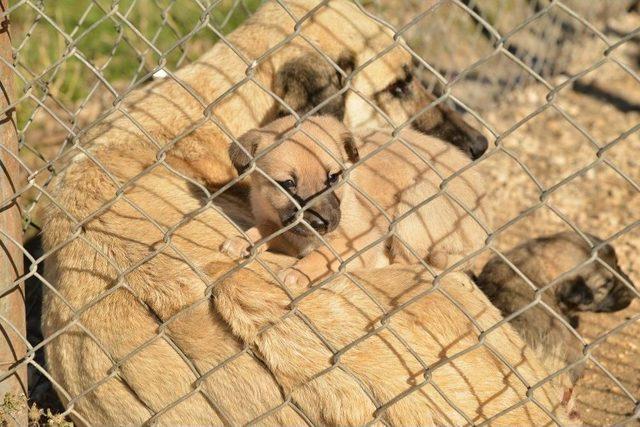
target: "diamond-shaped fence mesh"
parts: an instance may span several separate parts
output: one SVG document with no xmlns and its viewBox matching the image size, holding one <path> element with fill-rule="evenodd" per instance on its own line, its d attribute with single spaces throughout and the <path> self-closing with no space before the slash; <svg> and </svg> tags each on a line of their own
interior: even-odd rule
<svg viewBox="0 0 640 427">
<path fill-rule="evenodd" d="M 640 251 L 640 9 L 637 1 L 587 2 L 576 0 L 113 0 L 2 0 L 0 166 L 0 425 L 258 424 L 315 425 L 637 424 L 640 416 L 640 313 L 639 309 Z"/>
</svg>

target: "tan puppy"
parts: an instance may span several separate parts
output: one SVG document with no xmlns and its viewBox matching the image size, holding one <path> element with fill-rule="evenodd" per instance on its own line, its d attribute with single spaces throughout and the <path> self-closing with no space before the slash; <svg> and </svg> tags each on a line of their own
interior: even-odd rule
<svg viewBox="0 0 640 427">
<path fill-rule="evenodd" d="M 235 264 L 217 248 L 237 231 L 225 215 L 231 215 L 236 223 L 252 221 L 246 207 L 227 193 L 212 198 L 193 183 L 216 187 L 237 176 L 228 154 L 228 134 L 238 136 L 276 117 L 277 103 L 267 92 L 284 64 L 314 52 L 307 39 L 336 62 L 343 52 L 352 52 L 356 68 L 394 44 L 398 46 L 360 69 L 350 82 L 368 98 L 385 91 L 399 78 L 405 79 L 403 66 L 412 60 L 390 32 L 361 12 L 352 1 L 329 1 L 300 25 L 300 35 L 261 58 L 295 31 L 294 19 L 280 5 L 270 1 L 226 39 L 239 49 L 235 51 L 221 42 L 196 63 L 176 72 L 179 83 L 169 78 L 130 94 L 104 122 L 79 136 L 83 151 L 71 149 L 72 163 L 66 157 L 47 191 L 51 198 L 42 237 L 47 255 L 43 326 L 48 372 L 71 417 L 80 425 L 237 425 L 249 423 L 268 425 L 420 425 L 478 423 L 492 418 L 495 425 L 545 424 L 566 419 L 556 389 L 543 381 L 548 373 L 509 325 L 478 338 L 481 331 L 500 320 L 500 314 L 463 274 L 450 274 L 437 285 L 459 304 L 454 304 L 433 286 L 421 267 L 389 268 L 356 273 L 360 288 L 342 277 L 305 297 L 303 288 L 286 293 L 266 270 L 287 268 L 296 260 L 266 252 L 266 266 L 253 265 L 229 275 Z M 365 125 L 375 119 L 372 106 L 360 105 L 357 95 L 347 94 L 344 108 L 345 122 Z M 320 3 L 312 0 L 283 1 L 293 15 L 301 18 Z M 247 67 L 257 58 L 263 59 L 247 74 Z"/>
<path fill-rule="evenodd" d="M 290 255 L 305 257 L 281 275 L 286 284 L 314 281 L 339 268 L 340 260 L 350 260 L 348 268 L 375 268 L 398 262 L 413 263 L 424 260 L 441 270 L 452 266 L 467 254 L 482 247 L 486 234 L 476 220 L 457 203 L 463 204 L 483 225 L 487 222 L 485 213 L 481 206 L 484 190 L 483 180 L 477 172 L 471 170 L 447 184 L 446 191 L 449 195 L 436 195 L 444 179 L 468 164 L 466 156 L 439 140 L 408 130 L 402 132 L 397 140 L 386 146 L 393 138 L 389 133 L 378 131 L 365 131 L 354 138 L 343 124 L 330 116 L 315 116 L 302 123 L 299 129 L 292 129 L 296 122 L 292 116 L 280 119 L 259 130 L 251 131 L 239 139 L 241 145 L 231 145 L 230 156 L 240 172 L 247 168 L 253 156 L 258 156 L 255 165 L 259 172 L 252 173 L 250 199 L 256 226 L 246 231 L 250 242 L 240 236 L 229 240 L 222 247 L 223 252 L 235 257 L 247 255 L 250 246 L 290 224 L 295 223 L 288 231 L 260 246 L 261 251 L 269 245 Z M 352 170 L 343 186 L 339 183 L 343 171 L 359 159 L 359 152 L 368 158 Z M 296 202 L 304 209 L 301 222 L 297 222 L 298 210 Z M 391 226 L 394 230 L 389 239 L 385 237 Z M 317 236 L 324 236 L 323 243 Z"/>
</svg>

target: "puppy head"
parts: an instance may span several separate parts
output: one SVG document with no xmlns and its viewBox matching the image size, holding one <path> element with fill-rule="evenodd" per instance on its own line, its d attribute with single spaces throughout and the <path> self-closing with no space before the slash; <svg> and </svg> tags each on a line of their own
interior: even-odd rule
<svg viewBox="0 0 640 427">
<path fill-rule="evenodd" d="M 313 109 L 315 114 L 330 115 L 340 120 L 344 120 L 346 92 L 340 92 L 344 85 L 345 80 L 343 74 L 332 66 L 317 53 L 301 56 L 285 63 L 275 75 L 273 84 L 274 92 L 280 96 L 286 105 L 278 105 L 276 109 L 276 117 L 283 117 L 290 114 L 291 110 L 301 115 L 308 113 Z M 337 59 L 337 66 L 346 74 L 350 74 L 354 68 L 353 55 L 349 53 L 345 53 Z"/>
<path fill-rule="evenodd" d="M 415 78 L 416 65 L 402 43 L 390 49 L 390 45 L 394 44 L 393 36 L 376 23 L 369 23 L 369 28 L 352 28 L 350 23 L 338 24 L 340 16 L 326 22 L 334 33 L 315 37 L 324 52 L 334 52 L 333 64 L 317 52 L 308 52 L 287 61 L 275 73 L 273 84 L 274 91 L 287 105 L 276 105 L 275 117 L 290 114 L 292 110 L 301 115 L 310 111 L 321 114 L 330 114 L 345 122 L 349 128 L 388 126 L 388 119 L 397 126 L 411 120 L 411 126 L 417 130 L 444 140 L 457 147 L 473 159 L 480 157 L 487 149 L 487 139 L 478 131 L 464 121 L 461 114 L 442 103 L 426 109 L 436 98 L 419 79 Z M 351 20 L 366 24 L 369 19 L 360 12 L 349 7 L 343 11 L 345 15 L 354 14 Z M 323 40 L 330 44 L 324 46 Z"/>
<path fill-rule="evenodd" d="M 481 133 L 465 122 L 461 114 L 442 102 L 422 111 L 437 99 L 420 80 L 414 77 L 415 69 L 406 66 L 404 76 L 400 76 L 385 88 L 374 95 L 377 104 L 380 108 L 395 124 L 400 125 L 408 120 L 412 120 L 411 124 L 413 128 L 425 134 L 437 137 L 453 145 L 462 151 L 471 159 L 477 159 L 485 152 L 488 146 L 488 141 Z"/>
<path fill-rule="evenodd" d="M 633 298 L 633 292 L 615 274 L 596 260 L 578 269 L 576 273 L 556 286 L 556 297 L 559 304 L 565 312 L 587 311 L 598 312 L 612 312 L 624 309 L 630 304 Z M 591 249 L 581 238 L 574 233 L 562 233 L 556 236 L 558 253 L 556 260 L 564 261 L 573 260 L 567 263 L 565 271 L 569 270 L 575 265 L 583 262 L 590 257 Z M 606 243 L 598 252 L 598 258 L 604 262 L 622 278 L 630 284 L 632 283 L 629 277 L 620 269 L 614 248 Z M 590 239 L 596 244 L 602 243 L 601 239 L 590 235 Z"/>
<path fill-rule="evenodd" d="M 345 121 L 350 128 L 356 128 L 364 126 L 370 127 L 374 124 L 380 126 L 388 126 L 389 118 L 394 126 L 399 126 L 409 121 L 415 130 L 438 137 L 455 146 L 473 159 L 480 157 L 488 147 L 487 139 L 477 130 L 466 123 L 461 114 L 442 103 L 428 108 L 436 99 L 418 77 L 418 65 L 401 39 L 394 48 L 389 49 L 390 42 L 379 41 L 369 43 L 369 49 L 356 57 L 355 65 L 367 64 L 354 73 L 352 84 L 355 93 L 349 93 L 346 100 Z"/>
<path fill-rule="evenodd" d="M 240 174 L 250 165 L 252 157 L 256 156 L 255 164 L 258 170 L 251 173 L 251 201 L 253 212 L 258 222 L 263 223 L 268 222 L 280 227 L 295 221 L 298 210 L 292 199 L 302 207 L 309 205 L 303 215 L 304 221 L 319 233 L 323 234 L 333 231 L 338 225 L 341 217 L 340 204 L 342 192 L 341 188 L 333 188 L 339 181 L 343 168 L 358 160 L 358 154 L 353 137 L 338 120 L 329 116 L 312 116 L 288 136 L 283 136 L 292 130 L 295 124 L 295 119 L 289 116 L 277 120 L 260 129 L 250 131 L 238 139 L 240 145 L 232 143 L 229 153 L 233 163 Z M 301 221 L 289 230 L 294 233 L 303 236 L 310 236 L 314 233 Z M 265 175 L 269 176 L 276 184 L 272 183 Z"/>
</svg>

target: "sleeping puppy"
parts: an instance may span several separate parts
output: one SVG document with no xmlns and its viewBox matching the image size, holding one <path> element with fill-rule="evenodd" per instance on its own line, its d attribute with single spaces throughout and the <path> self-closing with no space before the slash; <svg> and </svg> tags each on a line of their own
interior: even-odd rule
<svg viewBox="0 0 640 427">
<path fill-rule="evenodd" d="M 577 313 L 582 311 L 601 312 L 614 312 L 625 308 L 631 303 L 634 293 L 624 281 L 631 284 L 629 277 L 620 269 L 614 248 L 608 244 L 599 249 L 596 256 L 610 268 L 594 260 L 562 278 L 558 283 L 541 293 L 541 301 L 574 328 L 578 326 Z M 591 255 L 592 247 L 574 232 L 564 232 L 557 234 L 530 240 L 506 253 L 506 257 L 538 288 L 543 287 L 562 274 L 585 262 Z M 562 322 L 541 305 L 534 305 L 510 321 L 528 344 L 540 353 L 541 358 L 555 371 L 573 363 L 582 357 L 583 345 Z M 504 261 L 496 256 L 487 263 L 476 281 L 495 306 L 506 316 L 531 303 L 535 298 L 534 290 Z M 570 383 L 572 386 L 582 373 L 583 365 L 579 364 L 570 370 Z M 602 244 L 602 240 L 591 235 L 587 235 L 594 245 Z"/>
<path fill-rule="evenodd" d="M 230 156 L 241 174 L 255 157 L 256 170 L 251 174 L 250 203 L 257 224 L 246 233 L 251 242 L 241 237 L 230 238 L 223 244 L 222 251 L 234 257 L 246 256 L 251 245 L 261 241 L 258 250 L 269 248 L 295 256 L 304 256 L 291 268 L 281 273 L 284 284 L 305 283 L 326 277 L 330 272 L 337 271 L 342 260 L 348 260 L 347 269 L 381 267 L 393 262 L 414 263 L 422 259 L 440 271 L 453 266 L 464 268 L 455 264 L 467 254 L 483 245 L 486 236 L 480 224 L 457 203 L 462 204 L 482 222 L 486 224 L 486 217 L 481 204 L 484 191 L 483 179 L 472 169 L 448 182 L 443 193 L 438 195 L 443 180 L 469 163 L 468 158 L 460 151 L 442 141 L 411 130 L 401 131 L 399 139 L 386 146 L 393 139 L 389 133 L 382 131 L 362 131 L 354 137 L 340 121 L 328 116 L 313 116 L 294 130 L 295 120 L 291 117 L 282 118 L 258 130 L 250 131 L 239 139 L 241 146 L 230 147 Z M 270 236 L 288 225 L 287 231 L 272 240 Z M 347 173 L 343 172 L 363 156 L 363 160 Z"/>
</svg>

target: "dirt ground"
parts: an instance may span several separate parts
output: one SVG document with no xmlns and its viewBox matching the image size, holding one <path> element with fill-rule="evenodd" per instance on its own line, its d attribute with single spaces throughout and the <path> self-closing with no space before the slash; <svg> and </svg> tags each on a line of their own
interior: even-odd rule
<svg viewBox="0 0 640 427">
<path fill-rule="evenodd" d="M 569 86 L 558 93 L 554 103 L 561 111 L 549 107 L 509 133 L 512 127 L 547 103 L 545 96 L 549 92 L 540 85 L 513 92 L 505 97 L 495 109 L 483 113 L 483 118 L 500 133 L 507 132 L 500 145 L 514 157 L 500 151 L 481 162 L 479 166 L 488 178 L 490 189 L 490 206 L 494 207 L 494 230 L 500 227 L 540 201 L 542 193 L 528 173 L 536 179 L 543 190 L 553 190 L 556 184 L 566 181 L 548 195 L 546 205 L 525 214 L 497 237 L 496 247 L 506 249 L 530 238 L 569 229 L 568 220 L 583 231 L 605 238 L 615 237 L 612 243 L 616 249 L 622 267 L 638 287 L 640 283 L 640 155 L 640 133 L 637 128 L 640 124 L 640 81 L 616 64 L 608 63 L 579 80 L 577 87 L 589 89 L 574 91 Z M 639 425 L 640 405 L 636 407 L 640 394 L 640 301 L 636 300 L 627 310 L 611 314 L 581 314 L 579 331 L 588 342 L 596 343 L 592 353 L 597 362 L 588 362 L 586 373 L 576 386 L 577 409 L 584 422 L 591 425 L 610 425 L 627 421 L 633 425 Z M 615 57 L 628 64 L 634 64 L 636 74 L 640 49 L 638 44 L 631 43 Z M 598 163 L 589 168 L 598 158 L 598 150 L 606 146 Z M 556 77 L 553 83 L 560 84 L 567 77 Z M 640 22 L 640 17 L 635 16 L 635 28 Z M 585 172 L 571 178 L 577 171 Z"/>
<path fill-rule="evenodd" d="M 588 141 L 558 113 L 549 111 L 534 119 L 504 141 L 505 145 L 514 151 L 521 164 L 502 153 L 482 162 L 481 167 L 489 177 L 491 205 L 495 207 L 494 223 L 495 229 L 516 217 L 527 208 L 537 203 L 541 193 L 523 170 L 523 165 L 548 188 L 595 160 L 596 156 Z M 578 411 L 585 422 L 595 425 L 608 425 L 622 421 L 633 414 L 635 403 L 640 397 L 640 301 L 636 300 L 627 310 L 611 314 L 585 314 L 580 316 L 579 332 L 590 342 L 601 340 L 592 354 L 608 373 L 591 361 L 577 388 Z M 629 226 L 628 231 L 613 240 L 622 267 L 636 284 L 640 283 L 640 229 L 630 227 L 640 219 L 640 193 L 619 174 L 607 165 L 600 164 L 579 177 L 560 187 L 548 200 L 548 204 L 582 230 L 607 238 Z M 640 123 L 640 112 L 621 113 L 612 106 L 585 95 L 568 92 L 562 95 L 564 102 L 577 112 L 576 119 L 601 143 L 609 142 L 619 134 Z M 569 229 L 569 225 L 548 207 L 542 206 L 506 229 L 497 239 L 497 247 L 507 249 L 530 238 Z M 604 157 L 638 184 L 640 176 L 639 160 L 640 136 L 636 133 L 612 148 Z M 537 98 L 534 90 L 527 90 L 515 96 L 526 99 L 521 103 L 535 108 Z M 515 121 L 515 110 L 495 112 L 495 119 L 511 123 Z M 619 379 L 627 391 L 623 391 L 616 383 Z M 615 332 L 605 336 L 610 331 L 617 328 Z"/>
</svg>

